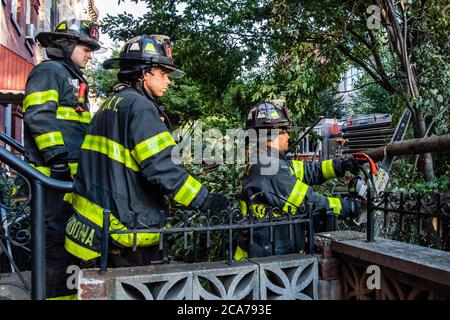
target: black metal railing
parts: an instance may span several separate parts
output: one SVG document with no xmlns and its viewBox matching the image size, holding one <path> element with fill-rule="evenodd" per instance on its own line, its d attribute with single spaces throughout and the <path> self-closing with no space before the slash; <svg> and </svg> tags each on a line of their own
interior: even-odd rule
<svg viewBox="0 0 450 320">
<path fill-rule="evenodd" d="M 417 231 L 420 235 L 424 229 L 424 221 L 434 220 L 436 229 L 440 242 L 439 249 L 450 250 L 450 193 L 436 193 L 431 195 L 417 192 L 412 193 L 400 192 L 385 192 L 380 194 L 374 202 L 372 209 L 383 213 L 383 228 L 386 230 L 389 218 L 393 215 L 398 216 L 398 225 L 401 232 L 405 231 L 406 226 L 406 222 L 410 217 L 416 221 Z"/>
<path fill-rule="evenodd" d="M 15 155 L 4 148 L 0 148 L 0 162 L 12 168 L 21 175 L 28 181 L 31 192 L 31 234 L 32 278 L 31 293 L 32 299 L 39 300 L 45 299 L 45 214 L 44 209 L 45 189 L 51 189 L 68 192 L 73 191 L 73 184 L 70 182 L 56 180 L 46 176 Z M 18 150 L 23 150 L 18 142 L 13 143 L 6 138 L 1 140 Z M 19 276 L 20 278 L 20 271 L 17 269 Z M 13 257 L 9 257 L 13 261 Z"/>
<path fill-rule="evenodd" d="M 248 231 L 248 252 L 249 258 L 255 256 L 252 247 L 255 236 L 254 231 L 261 228 L 268 228 L 272 254 L 276 254 L 275 249 L 278 243 L 274 235 L 277 227 L 288 226 L 287 234 L 291 243 L 292 253 L 302 250 L 307 253 L 313 253 L 314 245 L 314 215 L 319 213 L 312 210 L 313 205 L 306 205 L 297 213 L 283 212 L 277 208 L 265 208 L 264 217 L 258 217 L 252 214 L 251 210 L 244 215 L 239 209 L 230 208 L 214 215 L 200 211 L 182 210 L 173 210 L 167 217 L 161 212 L 159 227 L 150 228 L 139 222 L 139 216 L 134 216 L 135 226 L 131 229 L 115 229 L 115 220 L 110 218 L 110 210 L 104 210 L 102 248 L 100 267 L 100 272 L 106 272 L 108 263 L 109 239 L 110 234 L 134 234 L 134 250 L 136 249 L 137 233 L 160 233 L 159 249 L 162 254 L 162 261 L 167 263 L 172 260 L 168 253 L 166 238 L 176 235 L 183 235 L 183 246 L 186 251 L 188 247 L 188 234 L 192 234 L 193 244 L 193 252 L 194 262 L 197 261 L 199 247 L 196 242 L 202 233 L 205 240 L 205 248 L 210 248 L 212 233 L 220 233 L 225 248 L 221 251 L 228 264 L 233 264 L 233 249 L 237 231 Z M 298 230 L 295 225 L 305 225 L 303 238 L 300 245 L 295 234 Z"/>
<path fill-rule="evenodd" d="M 8 135 L 2 132 L 0 132 L 0 141 L 2 141 L 7 145 L 8 145 L 16 150 L 21 154 L 24 154 L 25 150 L 24 146 L 22 145 L 18 142 Z"/>
</svg>

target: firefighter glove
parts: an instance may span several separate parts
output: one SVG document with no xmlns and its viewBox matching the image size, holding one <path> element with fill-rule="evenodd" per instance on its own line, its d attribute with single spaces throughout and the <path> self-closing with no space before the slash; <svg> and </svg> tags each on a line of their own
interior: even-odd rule
<svg viewBox="0 0 450 320">
<path fill-rule="evenodd" d="M 362 212 L 362 206 L 360 202 L 355 198 L 343 198 L 345 199 L 341 199 L 342 209 L 342 217 L 345 218 L 358 218 L 359 216 Z"/>
<path fill-rule="evenodd" d="M 344 171 L 348 171 L 356 175 L 357 174 L 359 174 L 361 165 L 361 162 L 357 161 L 352 155 L 350 155 L 347 157 L 342 159 L 341 164 L 342 168 Z"/>
<path fill-rule="evenodd" d="M 50 165 L 50 176 L 55 179 L 66 181 L 72 181 L 71 173 L 70 168 L 67 162 L 52 162 Z"/>
<path fill-rule="evenodd" d="M 216 215 L 220 213 L 221 211 L 226 210 L 228 209 L 229 203 L 227 199 L 224 195 L 220 194 L 210 193 L 209 194 L 202 205 L 200 209 L 204 211 L 210 210 L 211 215 Z"/>
</svg>

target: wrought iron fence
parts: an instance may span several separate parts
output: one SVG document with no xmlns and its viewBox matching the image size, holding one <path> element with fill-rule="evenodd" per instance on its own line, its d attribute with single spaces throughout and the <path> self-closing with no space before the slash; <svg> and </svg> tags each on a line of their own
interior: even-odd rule
<svg viewBox="0 0 450 320">
<path fill-rule="evenodd" d="M 237 232 L 248 231 L 248 253 L 249 259 L 255 255 L 252 244 L 255 240 L 255 230 L 268 229 L 271 254 L 276 255 L 277 240 L 275 234 L 280 226 L 285 226 L 290 244 L 290 253 L 303 251 L 307 253 L 312 253 L 314 248 L 314 215 L 318 213 L 313 211 L 311 205 L 305 205 L 297 213 L 285 212 L 277 208 L 266 207 L 264 217 L 258 216 L 250 211 L 244 215 L 239 208 L 230 208 L 214 215 L 207 212 L 188 210 L 171 210 L 167 216 L 163 211 L 161 213 L 159 226 L 151 228 L 140 222 L 139 216 L 131 213 L 135 228 L 125 230 L 121 222 L 110 218 L 110 210 L 104 210 L 102 249 L 100 267 L 101 272 L 106 271 L 108 263 L 109 239 L 110 234 L 133 234 L 134 244 L 133 249 L 136 249 L 137 233 L 160 233 L 159 249 L 162 254 L 161 260 L 169 264 L 172 259 L 171 253 L 168 249 L 169 244 L 166 240 L 174 236 L 182 235 L 183 250 L 187 250 L 192 245 L 193 262 L 199 261 L 200 251 L 211 247 L 213 243 L 212 238 L 214 234 L 219 235 L 222 247 L 220 251 L 221 259 L 227 261 L 230 265 L 233 261 L 234 245 Z M 300 243 L 296 240 L 299 232 L 295 225 L 304 225 Z M 204 242 L 202 246 L 199 242 L 201 235 Z"/>
<path fill-rule="evenodd" d="M 425 231 L 424 222 L 431 223 L 439 239 L 439 249 L 450 250 L 450 193 L 437 193 L 432 195 L 415 192 L 416 193 L 396 192 L 384 192 L 374 201 L 373 210 L 382 212 L 383 216 L 382 220 L 383 228 L 387 229 L 389 219 L 393 216 L 398 217 L 398 225 L 401 232 L 405 231 L 408 220 L 412 220 L 419 233 Z"/>
<path fill-rule="evenodd" d="M 23 282 L 26 289 L 28 287 L 14 261 L 13 256 L 9 255 L 7 244 L 24 244 L 19 247 L 26 248 L 30 243 L 32 277 L 31 294 L 32 298 L 38 300 L 45 299 L 45 224 L 44 201 L 46 189 L 53 189 L 68 192 L 73 191 L 73 184 L 70 182 L 60 181 L 46 176 L 12 153 L 0 147 L 0 161 L 3 165 L 4 169 L 2 173 L 5 179 L 15 179 L 21 176 L 28 189 L 28 194 L 32 195 L 29 201 L 30 205 L 28 215 L 24 205 L 22 211 L 16 208 L 21 208 L 20 201 L 16 201 L 16 196 L 21 195 L 15 187 L 9 187 L 1 188 L 6 200 L 3 201 L 3 215 L 6 217 L 13 213 L 19 213 L 16 218 L 12 218 L 11 230 L 15 230 L 15 240 L 12 236 L 11 232 L 4 234 L 2 223 L 2 249 L 8 257 L 8 259 Z M 31 217 L 31 229 L 27 226 Z M 2 217 L 2 221 L 9 221 Z M 15 209 L 9 212 L 7 209 Z M 8 172 L 10 167 L 12 171 Z"/>
<path fill-rule="evenodd" d="M 218 234 L 220 238 L 222 259 L 231 264 L 236 234 L 243 231 L 249 231 L 249 257 L 253 256 L 251 244 L 254 240 L 254 232 L 259 228 L 268 228 L 272 252 L 275 253 L 276 242 L 274 231 L 277 227 L 286 226 L 289 238 L 295 248 L 295 225 L 305 225 L 305 248 L 308 253 L 313 252 L 315 213 L 308 205 L 295 214 L 287 213 L 275 208 L 266 208 L 266 215 L 262 218 L 253 215 L 251 209 L 245 216 L 235 207 L 215 215 L 189 210 L 172 210 L 167 216 L 162 212 L 159 226 L 150 228 L 140 222 L 139 216 L 133 216 L 135 223 L 131 230 L 118 230 L 114 228 L 115 221 L 109 219 L 109 211 L 105 212 L 102 252 L 100 266 L 102 271 L 107 270 L 108 260 L 109 235 L 115 234 L 133 233 L 136 247 L 136 234 L 141 233 L 160 233 L 159 249 L 162 253 L 162 260 L 168 262 L 172 259 L 166 240 L 170 236 L 181 236 L 184 251 L 192 245 L 193 262 L 202 254 L 202 248 L 210 248 L 213 242 L 212 237 Z M 68 192 L 72 191 L 72 183 L 55 180 L 44 175 L 4 148 L 0 148 L 0 162 L 12 169 L 4 168 L 0 169 L 0 207 L 2 207 L 2 224 L 0 228 L 0 240 L 1 250 L 7 255 L 12 270 L 18 272 L 19 268 L 8 246 L 12 246 L 31 254 L 32 283 L 31 290 L 33 299 L 45 299 L 45 234 L 43 206 L 45 191 L 49 188 Z M 439 220 L 439 228 L 443 242 L 448 241 L 450 215 L 448 194 L 438 194 L 433 197 L 420 194 L 409 194 L 385 192 L 375 201 L 368 201 L 368 223 L 366 227 L 368 241 L 373 241 L 373 211 L 382 211 L 386 217 L 394 213 L 400 215 L 400 221 L 410 214 L 420 219 L 435 218 Z M 22 279 L 26 288 L 26 282 Z"/>
</svg>

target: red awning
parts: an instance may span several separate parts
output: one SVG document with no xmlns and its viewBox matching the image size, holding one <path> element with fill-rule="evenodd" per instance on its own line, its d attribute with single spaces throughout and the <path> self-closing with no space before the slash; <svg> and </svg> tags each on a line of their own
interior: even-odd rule
<svg viewBox="0 0 450 320">
<path fill-rule="evenodd" d="M 23 91 L 24 93 L 27 78 L 34 65 L 30 63 L 7 48 L 1 45 L 0 46 L 0 104 L 10 103 L 21 104 L 21 100 L 23 99 Z"/>
</svg>

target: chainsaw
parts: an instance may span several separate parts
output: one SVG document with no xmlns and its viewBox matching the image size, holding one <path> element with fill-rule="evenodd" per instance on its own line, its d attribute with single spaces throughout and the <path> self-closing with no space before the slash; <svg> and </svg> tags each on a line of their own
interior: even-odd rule
<svg viewBox="0 0 450 320">
<path fill-rule="evenodd" d="M 381 163 L 378 167 L 368 154 L 363 152 L 359 152 L 351 154 L 359 163 L 366 163 L 366 165 L 361 165 L 361 174 L 354 176 L 349 182 L 347 187 L 334 187 L 333 192 L 341 193 L 346 192 L 364 202 L 367 201 L 367 191 L 370 186 L 375 193 L 375 198 L 379 198 L 380 194 L 385 190 L 389 180 L 389 173 L 395 158 L 394 156 L 385 155 Z M 405 109 L 393 135 L 391 143 L 399 141 L 403 139 L 411 117 L 411 112 L 409 109 Z M 367 211 L 364 210 L 357 221 L 353 221 L 358 225 L 367 222 Z"/>
</svg>

